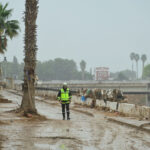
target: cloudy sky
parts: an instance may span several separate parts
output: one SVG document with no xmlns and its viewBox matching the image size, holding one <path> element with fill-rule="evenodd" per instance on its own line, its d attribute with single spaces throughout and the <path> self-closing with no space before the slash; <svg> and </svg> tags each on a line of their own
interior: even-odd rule
<svg viewBox="0 0 150 150">
<path fill-rule="evenodd" d="M 117 71 L 131 68 L 131 63 L 129 58 L 130 52 L 135 52 L 140 54 L 147 54 L 148 58 L 147 63 L 150 63 L 150 0 L 40 0 L 39 5 L 39 12 L 37 24 L 38 24 L 38 48 L 39 48 L 37 56 L 38 60 L 44 61 L 55 58 L 60 57 L 64 58 L 73 59 L 78 63 L 83 59 L 87 62 L 88 68 L 93 67 L 100 66 L 104 66 L 109 67 L 111 71 Z M 22 19 L 24 10 L 24 6 L 25 0 L 0 0 L 4 4 L 9 1 L 9 8 L 13 8 L 14 10 L 13 14 L 11 19 L 19 19 L 21 27 L 21 32 L 19 36 L 11 41 L 9 41 L 8 52 L 4 55 L 11 61 L 14 55 L 17 56 L 18 60 L 22 63 L 24 57 L 23 50 L 24 45 L 23 41 L 24 31 L 24 24 Z M 139 64 L 141 67 L 141 62 Z"/>
</svg>

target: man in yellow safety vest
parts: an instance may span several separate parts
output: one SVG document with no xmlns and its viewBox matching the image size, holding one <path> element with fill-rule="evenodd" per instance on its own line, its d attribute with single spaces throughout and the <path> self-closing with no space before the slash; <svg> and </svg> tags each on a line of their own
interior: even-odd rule
<svg viewBox="0 0 150 150">
<path fill-rule="evenodd" d="M 69 105 L 71 101 L 72 96 L 70 91 L 68 87 L 67 88 L 67 83 L 65 83 L 64 82 L 63 87 L 59 92 L 57 96 L 57 98 L 61 103 L 62 110 L 63 120 L 65 120 L 65 109 L 67 113 L 67 120 L 70 120 L 70 114 Z"/>
</svg>

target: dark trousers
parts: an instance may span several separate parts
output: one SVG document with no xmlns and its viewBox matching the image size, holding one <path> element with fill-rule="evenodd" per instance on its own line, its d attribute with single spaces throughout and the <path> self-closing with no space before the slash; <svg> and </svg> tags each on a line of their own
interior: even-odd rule
<svg viewBox="0 0 150 150">
<path fill-rule="evenodd" d="M 62 114 L 65 114 L 65 109 L 68 115 L 69 114 L 70 114 L 69 104 L 62 104 Z"/>
</svg>

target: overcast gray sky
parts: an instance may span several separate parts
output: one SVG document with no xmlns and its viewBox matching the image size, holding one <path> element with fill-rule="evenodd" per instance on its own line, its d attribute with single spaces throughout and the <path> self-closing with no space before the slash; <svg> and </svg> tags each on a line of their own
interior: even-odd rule
<svg viewBox="0 0 150 150">
<path fill-rule="evenodd" d="M 60 57 L 64 58 L 73 59 L 78 63 L 83 59 L 87 62 L 88 68 L 93 67 L 100 66 L 104 66 L 109 67 L 111 71 L 117 71 L 131 68 L 131 61 L 130 63 L 129 55 L 132 51 L 141 54 L 147 54 L 148 58 L 147 64 L 150 60 L 150 0 L 40 0 L 39 6 L 38 25 L 38 49 L 37 59 L 43 61 Z M 21 26 L 21 32 L 19 36 L 11 41 L 9 41 L 8 50 L 6 54 L 8 60 L 12 60 L 14 54 L 18 58 L 20 62 L 23 61 L 24 56 L 23 52 L 24 42 L 23 44 L 24 28 L 24 24 L 22 20 L 24 10 L 24 6 L 25 0 L 0 0 L 3 4 L 9 1 L 9 8 L 14 8 L 12 19 L 19 19 Z M 141 66 L 141 63 L 138 64 Z"/>
</svg>

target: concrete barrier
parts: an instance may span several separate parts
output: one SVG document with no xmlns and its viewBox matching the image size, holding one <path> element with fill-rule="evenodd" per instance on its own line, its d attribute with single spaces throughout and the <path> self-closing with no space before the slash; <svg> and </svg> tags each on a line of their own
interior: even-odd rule
<svg viewBox="0 0 150 150">
<path fill-rule="evenodd" d="M 134 104 L 122 103 L 120 104 L 119 105 L 118 111 L 125 114 L 129 116 L 133 116 L 141 118 L 146 118 L 150 119 L 150 107 L 144 106 L 139 106 Z"/>
<path fill-rule="evenodd" d="M 96 100 L 96 106 L 99 107 L 106 107 L 106 105 L 103 100 Z"/>
<path fill-rule="evenodd" d="M 83 105 L 83 102 L 82 102 L 80 97 L 74 96 L 72 96 L 72 102 L 78 104 Z"/>
<path fill-rule="evenodd" d="M 135 107 L 136 109 L 135 104 L 134 104 L 120 103 L 119 105 L 118 112 L 120 112 L 128 115 L 132 115 L 136 116 L 137 112 L 135 115 Z"/>
<path fill-rule="evenodd" d="M 83 102 L 83 105 L 90 106 L 91 106 L 92 100 L 93 99 L 87 98 L 86 101 Z"/>
<path fill-rule="evenodd" d="M 108 106 L 110 110 L 117 111 L 117 102 L 113 102 L 107 101 L 107 108 Z"/>
<path fill-rule="evenodd" d="M 150 118 L 150 107 L 144 106 L 142 106 L 142 113 L 143 117 L 148 118 Z"/>
<path fill-rule="evenodd" d="M 150 107 L 144 106 L 140 106 L 133 104 L 123 103 L 119 103 L 118 108 L 117 110 L 117 102 L 113 102 L 107 101 L 106 105 L 103 100 L 98 100 L 97 98 L 96 103 L 96 107 L 106 107 L 110 109 L 111 110 L 117 111 L 124 114 L 128 116 L 132 116 L 142 118 L 146 118 L 150 119 Z M 81 97 L 80 97 L 73 95 L 72 98 L 72 102 L 78 104 L 82 105 L 91 106 L 92 100 L 91 98 L 86 98 L 88 99 L 84 102 L 81 101 Z M 39 96 L 43 96 L 56 97 L 58 92 L 52 91 L 37 90 L 36 89 L 35 94 Z M 21 85 L 16 85 L 15 88 L 16 90 L 20 90 L 22 89 Z"/>
</svg>

